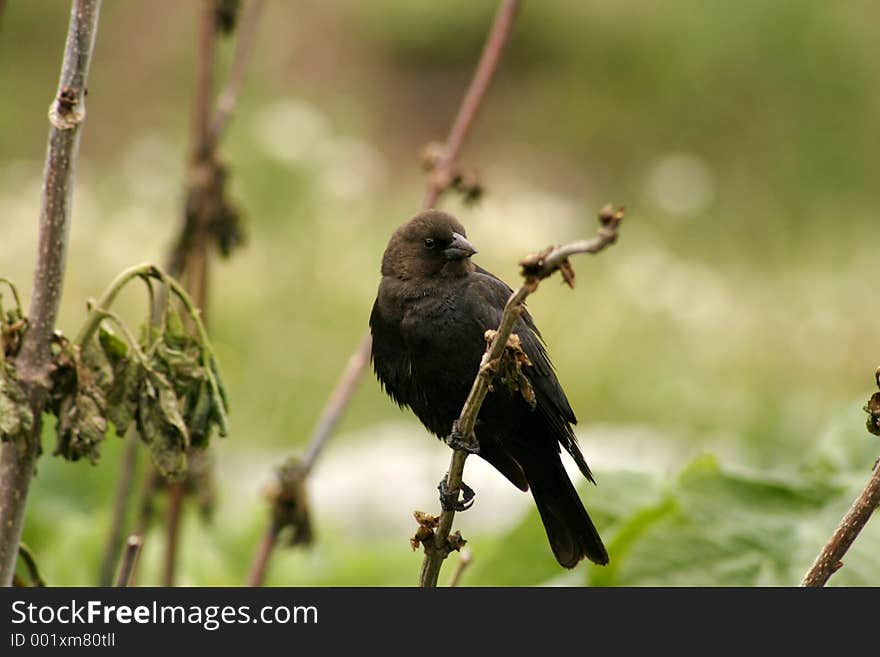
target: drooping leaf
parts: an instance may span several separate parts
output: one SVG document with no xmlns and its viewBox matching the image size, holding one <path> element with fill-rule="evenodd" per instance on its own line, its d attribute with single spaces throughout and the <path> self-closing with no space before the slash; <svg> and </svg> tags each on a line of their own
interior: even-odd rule
<svg viewBox="0 0 880 657">
<path fill-rule="evenodd" d="M 0 365 L 0 441 L 14 440 L 18 437 L 29 434 L 33 428 L 33 414 L 29 405 L 27 396 L 17 379 L 13 369 L 9 364 Z"/>
</svg>

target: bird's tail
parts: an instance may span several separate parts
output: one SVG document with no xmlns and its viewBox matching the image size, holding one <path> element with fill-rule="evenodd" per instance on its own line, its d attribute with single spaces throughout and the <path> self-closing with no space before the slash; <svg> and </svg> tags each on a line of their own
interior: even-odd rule
<svg viewBox="0 0 880 657">
<path fill-rule="evenodd" d="M 525 473 L 556 560 L 564 567 L 573 569 L 584 556 L 600 565 L 607 564 L 609 559 L 605 546 L 567 474 L 558 455 L 552 453 L 549 457 L 524 459 Z"/>
</svg>

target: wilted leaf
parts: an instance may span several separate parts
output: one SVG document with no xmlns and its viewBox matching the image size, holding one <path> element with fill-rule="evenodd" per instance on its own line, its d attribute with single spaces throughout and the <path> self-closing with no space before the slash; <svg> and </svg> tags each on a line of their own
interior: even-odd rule
<svg viewBox="0 0 880 657">
<path fill-rule="evenodd" d="M 165 477 L 179 478 L 185 471 L 186 465 L 186 451 L 189 445 L 187 429 L 181 416 L 177 398 L 171 385 L 165 377 L 155 372 L 148 372 L 141 386 L 137 414 L 137 427 L 142 439 L 150 448 L 153 462 Z"/>
<path fill-rule="evenodd" d="M 0 441 L 14 440 L 19 436 L 27 434 L 33 429 L 33 416 L 26 394 L 18 382 L 13 369 L 8 365 L 0 365 Z"/>
<path fill-rule="evenodd" d="M 96 388 L 78 390 L 76 395 L 65 397 L 60 404 L 56 429 L 57 437 L 56 455 L 60 455 L 69 460 L 76 461 L 82 458 L 87 458 L 93 463 L 97 463 L 100 457 L 99 447 L 105 436 L 107 429 L 107 422 L 104 412 L 105 401 L 101 392 Z"/>
<path fill-rule="evenodd" d="M 145 374 L 143 367 L 139 362 L 133 359 L 119 361 L 116 366 L 113 385 L 108 392 L 107 401 L 107 418 L 115 425 L 117 435 L 124 436 L 135 418 L 140 396 L 140 390 Z"/>
</svg>

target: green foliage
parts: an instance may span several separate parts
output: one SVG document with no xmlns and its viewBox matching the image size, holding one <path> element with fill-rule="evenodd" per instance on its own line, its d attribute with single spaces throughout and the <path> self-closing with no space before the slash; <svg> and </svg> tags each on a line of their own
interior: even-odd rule
<svg viewBox="0 0 880 657">
<path fill-rule="evenodd" d="M 584 498 L 606 541 L 611 561 L 605 568 L 588 564 L 577 578 L 563 581 L 594 586 L 796 586 L 866 480 L 878 446 L 857 427 L 855 406 L 831 422 L 818 448 L 796 467 L 786 472 L 750 471 L 723 465 L 709 454 L 695 459 L 670 481 L 649 472 L 622 472 L 598 473 L 599 488 L 586 490 Z M 558 569 L 547 554 L 543 529 L 536 514 L 530 511 L 514 529 L 497 541 L 495 548 L 468 579 L 472 584 L 535 585 L 561 577 Z M 876 522 L 865 529 L 830 585 L 876 585 L 880 580 L 880 529 Z"/>
</svg>

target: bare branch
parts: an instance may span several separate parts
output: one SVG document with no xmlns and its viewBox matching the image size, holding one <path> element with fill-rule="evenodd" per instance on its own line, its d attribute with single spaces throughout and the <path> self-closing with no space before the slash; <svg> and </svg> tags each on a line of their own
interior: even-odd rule
<svg viewBox="0 0 880 657">
<path fill-rule="evenodd" d="M 429 178 L 429 184 L 423 203 L 423 209 L 433 209 L 441 195 L 450 185 L 454 176 L 455 163 L 494 75 L 504 48 L 509 38 L 520 3 L 519 0 L 503 0 L 497 12 L 474 75 L 452 127 L 444 149 Z"/>
<path fill-rule="evenodd" d="M 460 553 L 459 559 L 455 570 L 449 584 L 450 587 L 456 587 L 460 585 L 464 573 L 473 562 L 472 552 L 468 549 L 463 549 Z"/>
<path fill-rule="evenodd" d="M 73 0 L 58 92 L 49 110 L 50 132 L 44 175 L 39 240 L 28 326 L 20 352 L 15 363 L 19 379 L 28 392 L 34 417 L 33 429 L 25 444 L 4 443 L 0 457 L 0 526 L 4 529 L 0 541 L 0 587 L 12 584 L 28 489 L 40 449 L 41 413 L 47 396 L 50 361 L 50 343 L 61 298 L 70 224 L 70 208 L 81 125 L 85 117 L 86 80 L 96 35 L 101 0 Z"/>
<path fill-rule="evenodd" d="M 810 569 L 805 575 L 801 583 L 801 587 L 823 587 L 834 573 L 843 566 L 842 559 L 880 504 L 880 458 L 874 464 L 872 476 L 852 505 L 827 543 L 822 549 Z M 869 415 L 867 430 L 874 435 L 880 435 L 880 392 L 875 392 L 864 409 Z M 875 381 L 880 389 L 880 367 L 875 374 Z"/>
<path fill-rule="evenodd" d="M 166 520 L 166 536 L 161 585 L 169 587 L 174 585 L 176 573 L 177 553 L 180 523 L 185 492 L 185 484 L 181 482 L 173 482 L 169 487 L 168 497 L 169 499 Z"/>
<path fill-rule="evenodd" d="M 137 562 L 143 545 L 143 537 L 139 534 L 133 534 L 128 537 L 122 559 L 119 572 L 115 582 L 115 587 L 128 587 L 132 585 Z"/>
<path fill-rule="evenodd" d="M 616 241 L 620 224 L 623 218 L 623 210 L 611 211 L 606 207 L 600 212 L 600 233 L 596 238 L 545 250 L 540 254 L 529 256 L 521 261 L 524 283 L 519 289 L 512 293 L 506 304 L 498 328 L 482 358 L 478 371 L 460 415 L 450 430 L 461 435 L 466 443 L 476 445 L 474 430 L 478 414 L 518 318 L 522 313 L 526 298 L 537 290 L 540 280 L 549 277 L 555 270 L 561 270 L 566 277 L 566 281 L 572 284 L 573 278 L 567 257 L 579 253 L 598 253 Z M 445 558 L 455 546 L 450 546 L 449 539 L 455 514 L 455 510 L 443 510 L 432 543 L 425 544 L 425 554 L 420 579 L 420 587 L 436 587 L 440 569 Z M 457 449 L 453 451 L 446 481 L 447 490 L 453 492 L 461 489 L 463 470 L 468 451 Z"/>
<path fill-rule="evenodd" d="M 865 488 L 856 499 L 827 544 L 823 548 L 814 563 L 801 582 L 802 587 L 823 587 L 833 574 L 843 565 L 842 559 L 870 518 L 872 514 L 880 505 L 880 465 L 875 465 L 873 473 Z"/>
<path fill-rule="evenodd" d="M 247 581 L 247 586 L 254 587 L 259 587 L 263 585 L 268 568 L 268 564 L 279 534 L 279 530 L 275 523 L 271 521 L 261 541 L 260 546 L 255 556 Z"/>
<path fill-rule="evenodd" d="M 116 570 L 120 552 L 120 546 L 125 529 L 125 522 L 132 490 L 140 440 L 135 430 L 131 429 L 125 439 L 125 444 L 119 471 L 119 477 L 114 495 L 110 526 L 99 573 L 99 586 L 110 586 L 113 581 L 113 575 Z"/>
<path fill-rule="evenodd" d="M 46 585 L 41 575 L 35 558 L 28 547 L 23 543 L 19 545 L 19 555 L 27 568 L 31 583 L 31 586 L 40 587 L 45 587 Z"/>
<path fill-rule="evenodd" d="M 209 151 L 214 150 L 234 111 L 246 75 L 252 52 L 261 13 L 265 4 L 265 0 L 251 0 L 247 5 L 236 32 L 236 47 L 227 82 L 225 87 L 218 97 L 214 114 L 206 138 L 205 149 Z"/>
<path fill-rule="evenodd" d="M 343 411 L 347 406 L 361 378 L 369 363 L 371 350 L 371 338 L 368 334 L 362 341 L 357 350 L 352 354 L 340 379 L 327 402 L 316 426 L 303 461 L 303 466 L 306 477 L 312 469 L 317 459 L 340 419 Z"/>
</svg>

